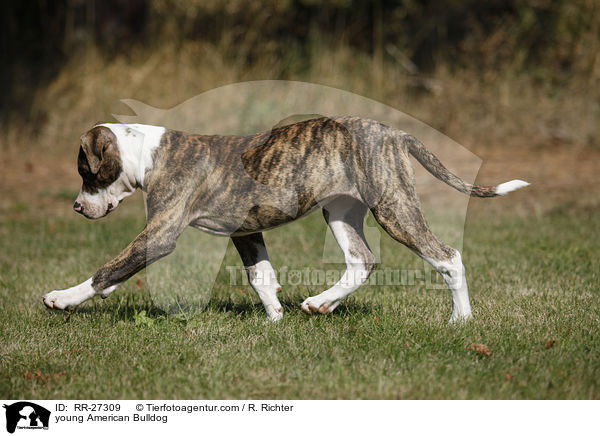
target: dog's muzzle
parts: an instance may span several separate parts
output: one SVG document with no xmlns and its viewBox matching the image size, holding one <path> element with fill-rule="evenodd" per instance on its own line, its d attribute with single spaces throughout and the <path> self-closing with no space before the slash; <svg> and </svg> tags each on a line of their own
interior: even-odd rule
<svg viewBox="0 0 600 436">
<path fill-rule="evenodd" d="M 89 215 L 85 212 L 84 206 L 77 201 L 75 201 L 73 207 L 74 211 L 75 211 L 80 214 L 89 219 L 99 218 L 101 217 L 93 217 Z M 113 210 L 115 209 L 115 206 L 111 203 L 109 203 L 105 212 L 103 216 L 105 216 Z"/>
</svg>

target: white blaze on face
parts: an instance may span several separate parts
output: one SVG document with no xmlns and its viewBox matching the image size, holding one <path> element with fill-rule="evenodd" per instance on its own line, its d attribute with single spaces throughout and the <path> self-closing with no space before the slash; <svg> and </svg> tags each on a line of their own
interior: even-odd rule
<svg viewBox="0 0 600 436">
<path fill-rule="evenodd" d="M 90 218 L 99 218 L 105 216 L 107 213 L 116 208 L 121 200 L 135 192 L 136 187 L 132 185 L 126 174 L 122 172 L 116 181 L 104 189 L 100 189 L 95 193 L 87 193 L 81 189 L 78 195 L 76 201 L 83 206 L 84 215 Z"/>
<path fill-rule="evenodd" d="M 133 194 L 138 186 L 144 188 L 144 179 L 146 171 L 152 167 L 152 151 L 159 146 L 163 134 L 167 130 L 163 127 L 137 124 L 102 124 L 98 125 L 110 129 L 117 138 L 117 147 L 123 170 L 112 184 L 93 193 L 85 192 L 82 188 L 77 197 L 76 202 L 83 206 L 83 214 L 89 218 L 100 218 L 116 208 L 121 200 Z"/>
</svg>

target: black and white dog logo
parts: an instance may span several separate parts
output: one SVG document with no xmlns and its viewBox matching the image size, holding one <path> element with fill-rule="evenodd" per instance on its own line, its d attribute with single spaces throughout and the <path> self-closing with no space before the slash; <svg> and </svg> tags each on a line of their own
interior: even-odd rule
<svg viewBox="0 0 600 436">
<path fill-rule="evenodd" d="M 6 410 L 6 428 L 9 433 L 14 433 L 16 428 L 23 429 L 48 429 L 51 412 L 43 407 L 31 402 L 22 401 L 14 403 L 11 405 L 2 405 Z"/>
</svg>

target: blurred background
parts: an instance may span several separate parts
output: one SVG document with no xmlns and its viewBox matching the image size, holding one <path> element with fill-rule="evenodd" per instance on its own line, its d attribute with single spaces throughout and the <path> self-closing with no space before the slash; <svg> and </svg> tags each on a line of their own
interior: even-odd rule
<svg viewBox="0 0 600 436">
<path fill-rule="evenodd" d="M 0 398 L 331 398 L 600 399 L 599 273 L 600 159 L 600 0 L 437 0 L 361 1 L 337 0 L 1 0 L 0 11 Z M 264 310 L 255 293 L 242 283 L 242 263 L 229 240 L 191 231 L 180 238 L 176 252 L 125 283 L 111 298 L 89 302 L 72 314 L 47 314 L 40 299 L 46 292 L 78 284 L 126 246 L 146 224 L 140 192 L 101 221 L 87 220 L 71 209 L 82 182 L 75 168 L 80 136 L 98 122 L 114 122 L 137 113 L 120 100 L 131 99 L 157 109 L 197 108 L 209 131 L 245 112 L 264 119 L 266 95 L 277 101 L 276 85 L 243 104 L 214 96 L 224 88 L 242 90 L 249 80 L 290 80 L 307 89 L 331 87 L 325 94 L 296 92 L 299 102 L 315 97 L 329 103 L 346 90 L 361 110 L 381 120 L 371 106 L 410 115 L 455 141 L 440 158 L 460 175 L 490 186 L 516 178 L 533 184 L 505 197 L 486 200 L 457 195 L 465 205 L 456 216 L 437 197 L 424 212 L 435 233 L 463 251 L 476 321 L 458 329 L 445 328 L 450 312 L 450 297 L 437 274 L 430 276 L 421 259 L 380 231 L 372 217 L 367 218 L 367 236 L 381 261 L 380 270 L 421 273 L 441 290 L 419 280 L 390 285 L 365 285 L 330 316 L 307 319 L 298 306 L 308 296 L 320 292 L 326 286 L 286 283 L 282 272 L 342 270 L 341 254 L 318 212 L 297 223 L 264 233 L 271 259 L 284 286 L 285 321 L 274 328 L 264 325 Z M 440 142 L 398 122 L 437 153 Z M 181 297 L 186 296 L 202 312 L 192 319 Z M 424 182 L 448 192 L 452 190 L 428 173 Z M 476 355 L 469 344 L 485 344 L 492 356 Z M 482 160 L 463 169 L 467 149 Z M 175 305 L 184 315 L 177 321 L 163 315 Z M 421 200 L 428 187 L 416 179 Z M 229 266 L 240 279 L 232 283 Z"/>
<path fill-rule="evenodd" d="M 481 157 L 484 161 L 479 181 L 494 183 L 516 177 L 535 182 L 526 198 L 546 197 L 529 208 L 545 208 L 550 196 L 571 200 L 575 191 L 591 201 L 598 187 L 597 175 L 600 150 L 600 3 L 594 0 L 414 1 L 285 0 L 281 1 L 222 0 L 32 0 L 2 2 L 0 16 L 0 134 L 2 210 L 26 208 L 26 196 L 43 188 L 50 206 L 68 198 L 79 185 L 74 163 L 79 135 L 97 122 L 116 122 L 111 114 L 133 114 L 119 99 L 132 98 L 160 108 L 170 108 L 206 90 L 241 81 L 269 79 L 299 80 L 331 86 L 371 98 L 405 112 L 434 127 Z M 40 189 L 40 177 L 46 181 Z"/>
</svg>

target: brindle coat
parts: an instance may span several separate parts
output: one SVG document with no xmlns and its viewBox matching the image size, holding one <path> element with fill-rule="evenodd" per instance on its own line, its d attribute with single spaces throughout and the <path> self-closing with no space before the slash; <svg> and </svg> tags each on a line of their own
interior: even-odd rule
<svg viewBox="0 0 600 436">
<path fill-rule="evenodd" d="M 414 172 L 409 160 L 410 153 L 433 175 L 462 192 L 472 196 L 489 197 L 496 196 L 496 189 L 470 185 L 453 175 L 413 136 L 371 120 L 352 117 L 327 118 L 322 117 L 276 128 L 271 131 L 248 136 L 217 136 L 193 135 L 167 129 L 152 157 L 152 168 L 145 174 L 144 189 L 147 193 L 147 226 L 122 253 L 99 269 L 93 277 L 92 286 L 97 293 L 123 282 L 149 264 L 173 251 L 178 237 L 187 226 L 231 237 L 249 272 L 252 284 L 254 268 L 268 260 L 261 232 L 289 222 L 320 208 L 345 254 L 349 270 L 358 265 L 368 273 L 375 267 L 375 259 L 365 240 L 362 227 L 365 214 L 370 209 L 380 225 L 394 238 L 434 265 L 445 278 L 453 292 L 453 319 L 471 317 L 464 271 L 458 252 L 445 244 L 432 234 L 423 216 L 415 187 Z M 98 126 L 83 136 L 78 162 L 84 190 L 92 192 L 108 185 L 117 179 L 121 170 L 118 152 L 109 144 L 117 140 L 108 127 Z M 339 285 L 307 300 L 303 306 L 306 311 L 330 312 L 344 297 L 362 283 L 362 278 L 346 289 Z M 281 307 L 275 297 L 261 296 L 266 307 L 270 304 L 280 313 Z M 269 293 L 260 286 L 255 285 L 258 292 Z"/>
</svg>

